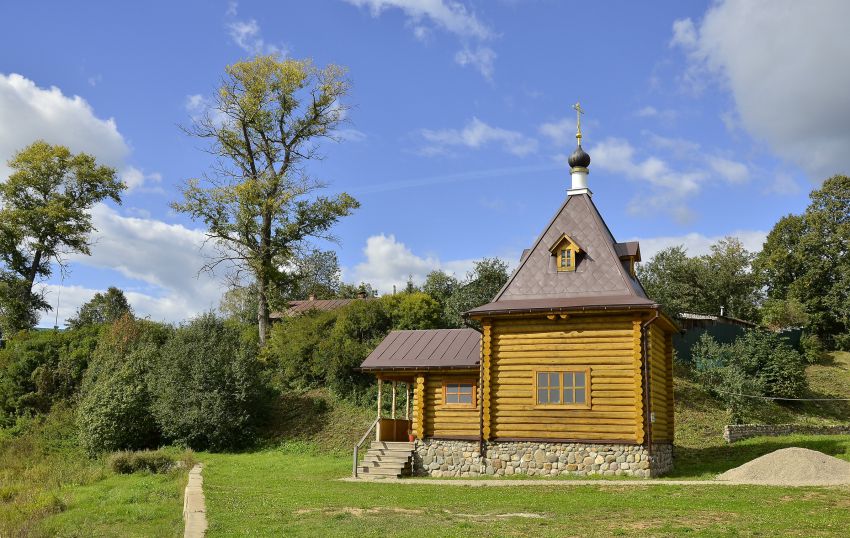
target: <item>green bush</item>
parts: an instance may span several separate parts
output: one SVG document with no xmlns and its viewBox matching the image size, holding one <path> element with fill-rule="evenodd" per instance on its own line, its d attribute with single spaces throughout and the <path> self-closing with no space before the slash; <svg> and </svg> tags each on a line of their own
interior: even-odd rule
<svg viewBox="0 0 850 538">
<path fill-rule="evenodd" d="M 171 330 L 166 326 L 143 320 L 135 320 L 128 316 L 111 325 L 103 332 L 84 380 L 77 415 L 80 443 L 91 456 L 104 451 L 156 447 L 161 439 L 161 432 L 152 415 L 152 395 L 149 389 L 149 380 L 161 349 Z"/>
<path fill-rule="evenodd" d="M 121 474 L 130 474 L 142 471 L 156 474 L 165 473 L 174 468 L 177 464 L 176 459 L 170 455 L 160 451 L 122 451 L 114 453 L 110 456 L 108 463 L 110 468 L 115 472 Z"/>
<path fill-rule="evenodd" d="M 14 422 L 16 416 L 48 412 L 56 402 L 72 400 L 80 385 L 91 354 L 97 344 L 99 329 L 90 327 L 81 330 L 57 331 L 52 330 L 21 332 L 7 342 L 6 348 L 0 350 L 0 425 L 8 425 Z"/>
<path fill-rule="evenodd" d="M 705 388 L 726 401 L 733 419 L 740 418 L 744 410 L 759 400 L 752 398 L 748 399 L 741 395 L 793 398 L 801 396 L 807 387 L 803 357 L 777 335 L 771 332 L 750 329 L 730 344 L 719 344 L 706 332 L 692 348 L 692 356 L 694 360 L 694 376 Z"/>
<path fill-rule="evenodd" d="M 155 372 L 151 379 L 151 389 L 154 396 L 153 415 L 164 436 L 170 441 L 196 449 L 222 450 L 242 447 L 253 441 L 257 423 L 263 411 L 264 385 L 257 356 L 258 346 L 256 336 L 235 323 L 222 321 L 211 314 L 205 314 L 177 328 L 172 337 L 162 348 Z"/>
<path fill-rule="evenodd" d="M 843 333 L 845 334 L 834 335 L 834 345 L 836 350 L 843 351 L 850 351 L 850 333 Z"/>
<path fill-rule="evenodd" d="M 266 346 L 263 351 L 263 358 L 272 366 L 274 383 L 281 389 L 305 389 L 322 385 L 325 380 L 326 366 L 320 353 L 323 343 L 328 337 L 336 321 L 337 315 L 335 311 L 318 311 L 314 310 L 301 315 L 285 318 L 272 326 Z"/>
<path fill-rule="evenodd" d="M 804 357 L 807 363 L 812 364 L 820 363 L 825 358 L 826 351 L 822 341 L 817 334 L 803 334 L 800 340 L 800 345 L 802 349 Z"/>
</svg>

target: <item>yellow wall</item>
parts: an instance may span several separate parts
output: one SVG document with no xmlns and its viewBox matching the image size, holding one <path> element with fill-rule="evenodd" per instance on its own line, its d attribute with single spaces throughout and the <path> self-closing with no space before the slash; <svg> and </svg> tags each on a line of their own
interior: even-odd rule
<svg viewBox="0 0 850 538">
<path fill-rule="evenodd" d="M 423 374 L 424 382 L 421 390 L 415 390 L 416 399 L 421 397 L 424 404 L 423 414 L 414 413 L 414 431 L 417 431 L 417 419 L 421 416 L 423 432 L 424 437 L 453 437 L 462 438 L 471 437 L 478 438 L 480 429 L 478 398 L 480 394 L 476 394 L 476 405 L 471 407 L 445 406 L 443 399 L 443 382 L 449 382 L 472 381 L 475 385 L 478 393 L 478 370 L 471 370 L 467 372 L 459 373 L 428 372 Z M 419 399 L 414 401 L 414 409 L 418 408 Z"/>
<path fill-rule="evenodd" d="M 650 410 L 655 416 L 655 422 L 651 424 L 652 432 L 652 438 L 654 442 L 669 441 L 673 439 L 673 400 L 672 377 L 672 336 L 666 333 L 656 326 L 650 326 L 649 331 L 650 383 L 650 391 L 651 399 Z"/>
<path fill-rule="evenodd" d="M 490 376 L 489 421 L 484 427 L 490 439 L 533 438 L 591 440 L 617 440 L 638 442 L 640 389 L 640 377 L 635 365 L 634 316 L 572 316 L 566 320 L 549 320 L 544 317 L 492 321 L 491 354 L 488 368 Z M 537 407 L 534 389 L 534 368 L 559 366 L 590 367 L 591 409 L 548 409 Z M 485 324 L 485 339 L 489 335 Z"/>
</svg>

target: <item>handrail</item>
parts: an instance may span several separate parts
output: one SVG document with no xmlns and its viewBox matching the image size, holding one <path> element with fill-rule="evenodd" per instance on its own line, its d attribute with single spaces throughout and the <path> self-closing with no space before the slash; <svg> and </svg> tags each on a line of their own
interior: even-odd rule
<svg viewBox="0 0 850 538">
<path fill-rule="evenodd" d="M 353 461 L 353 477 L 357 479 L 358 473 L 358 460 L 359 450 L 362 445 L 379 423 L 382 417 L 377 417 L 361 438 L 354 448 Z"/>
</svg>

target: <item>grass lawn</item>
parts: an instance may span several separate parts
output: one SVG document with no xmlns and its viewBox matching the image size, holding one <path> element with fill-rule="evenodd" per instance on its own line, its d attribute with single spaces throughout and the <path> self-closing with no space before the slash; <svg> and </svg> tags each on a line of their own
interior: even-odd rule
<svg viewBox="0 0 850 538">
<path fill-rule="evenodd" d="M 335 480 L 350 473 L 350 461 L 345 457 L 284 450 L 272 450 L 248 454 L 206 454 L 199 457 L 206 463 L 204 483 L 211 536 L 459 536 L 590 536 L 679 534 L 689 532 L 705 535 L 828 536 L 844 533 L 850 524 L 850 488 L 789 488 L 750 486 L 731 487 L 721 486 L 555 486 L 476 488 L 380 483 L 346 483 Z M 845 438 L 845 452 L 850 442 Z"/>
<path fill-rule="evenodd" d="M 108 469 L 105 458 L 89 459 L 77 445 L 72 410 L 59 409 L 42 420 L 27 425 L 19 432 L 0 431 L 0 537 L 23 536 L 122 536 L 181 536 L 183 531 L 182 510 L 182 490 L 185 486 L 187 474 L 185 470 L 159 475 L 140 473 L 125 475 L 116 474 Z M 174 454 L 179 455 L 180 451 L 173 449 Z"/>
</svg>

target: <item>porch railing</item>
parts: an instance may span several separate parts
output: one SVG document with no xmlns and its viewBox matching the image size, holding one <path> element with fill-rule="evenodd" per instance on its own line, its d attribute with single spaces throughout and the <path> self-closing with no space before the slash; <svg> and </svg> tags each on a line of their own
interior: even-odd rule
<svg viewBox="0 0 850 538">
<path fill-rule="evenodd" d="M 359 452 L 360 448 L 366 440 L 375 429 L 378 425 L 381 419 L 380 417 L 377 417 L 361 438 L 354 448 L 353 459 L 353 477 L 357 479 L 358 473 L 358 466 Z"/>
</svg>

